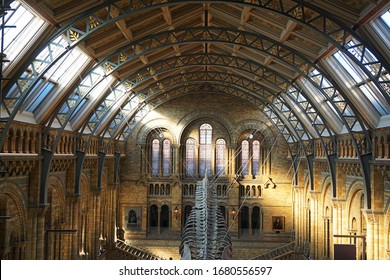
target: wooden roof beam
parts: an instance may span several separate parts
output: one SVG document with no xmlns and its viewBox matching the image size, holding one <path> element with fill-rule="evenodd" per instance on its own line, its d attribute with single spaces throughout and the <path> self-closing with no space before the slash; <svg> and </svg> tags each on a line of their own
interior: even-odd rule
<svg viewBox="0 0 390 280">
<path fill-rule="evenodd" d="M 168 30 L 174 30 L 175 27 L 174 26 L 172 20 L 172 15 L 169 7 L 163 7 L 161 8 L 162 12 L 162 15 L 164 19 L 168 26 Z M 178 45 L 171 46 L 174 50 L 177 56 L 181 55 L 180 49 Z"/>
</svg>

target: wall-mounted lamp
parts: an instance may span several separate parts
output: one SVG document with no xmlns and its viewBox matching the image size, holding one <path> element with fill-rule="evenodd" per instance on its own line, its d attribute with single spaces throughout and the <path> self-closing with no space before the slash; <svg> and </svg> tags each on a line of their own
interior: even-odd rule
<svg viewBox="0 0 390 280">
<path fill-rule="evenodd" d="M 236 214 L 237 214 L 237 212 L 235 208 L 234 207 L 231 211 L 232 215 L 233 220 L 234 219 Z"/>
<path fill-rule="evenodd" d="M 179 210 L 177 206 L 174 208 L 174 212 L 177 220 L 178 216 Z"/>
</svg>

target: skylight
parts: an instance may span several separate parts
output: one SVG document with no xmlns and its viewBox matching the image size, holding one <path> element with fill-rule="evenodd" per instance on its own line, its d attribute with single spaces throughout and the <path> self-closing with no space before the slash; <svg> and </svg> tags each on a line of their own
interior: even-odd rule
<svg viewBox="0 0 390 280">
<path fill-rule="evenodd" d="M 10 6 L 11 10 L 7 11 L 4 20 L 4 25 L 10 28 L 4 28 L 4 41 L 3 50 L 7 57 L 6 59 L 10 61 L 4 64 L 5 70 L 9 64 L 20 54 L 31 41 L 33 37 L 37 35 L 38 31 L 40 30 L 44 23 L 44 21 L 38 17 L 34 15 L 21 5 L 20 1 L 13 1 Z M 0 41 L 2 36 L 0 31 Z"/>
</svg>

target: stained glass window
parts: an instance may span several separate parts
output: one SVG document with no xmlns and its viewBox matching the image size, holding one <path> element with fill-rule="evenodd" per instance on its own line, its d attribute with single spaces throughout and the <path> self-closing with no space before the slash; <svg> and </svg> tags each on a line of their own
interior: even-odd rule
<svg viewBox="0 0 390 280">
<path fill-rule="evenodd" d="M 216 142 L 216 173 L 218 176 L 222 176 L 225 175 L 225 159 L 226 143 L 224 139 L 218 139 Z"/>
<path fill-rule="evenodd" d="M 253 175 L 257 175 L 259 174 L 260 164 L 260 143 L 258 140 L 254 140 L 252 144 L 252 173 Z"/>
<path fill-rule="evenodd" d="M 170 140 L 166 139 L 163 142 L 163 175 L 166 176 L 170 175 L 171 171 L 171 154 L 170 149 L 171 151 L 171 145 Z"/>
<path fill-rule="evenodd" d="M 241 159 L 241 172 L 244 176 L 248 175 L 249 154 L 249 143 L 247 140 L 243 140 L 245 141 L 242 141 Z"/>
<path fill-rule="evenodd" d="M 160 152 L 160 143 L 158 139 L 154 139 L 152 142 L 152 175 L 158 176 L 159 174 L 159 170 Z"/>
<path fill-rule="evenodd" d="M 209 175 L 211 175 L 212 163 L 212 158 L 213 148 L 211 144 L 212 144 L 212 129 L 211 125 L 207 124 L 203 124 L 200 128 L 200 137 L 199 158 L 199 175 L 204 177 L 206 169 L 207 169 L 208 176 Z"/>
<path fill-rule="evenodd" d="M 191 138 L 186 141 L 186 176 L 195 176 L 195 152 L 196 144 L 194 139 Z"/>
</svg>

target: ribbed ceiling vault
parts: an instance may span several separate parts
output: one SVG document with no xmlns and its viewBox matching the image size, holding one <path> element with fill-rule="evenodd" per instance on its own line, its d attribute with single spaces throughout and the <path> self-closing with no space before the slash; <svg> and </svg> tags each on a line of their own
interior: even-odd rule
<svg viewBox="0 0 390 280">
<path fill-rule="evenodd" d="M 374 83 L 387 103 L 390 99 L 389 82 L 381 79 L 382 74 L 389 70 L 388 57 L 383 55 L 374 43 L 359 35 L 359 28 L 384 8 L 388 1 L 356 0 L 324 0 L 302 1 L 287 0 L 247 1 L 120 1 L 35 0 L 23 1 L 53 25 L 52 36 L 43 41 L 39 48 L 29 55 L 5 87 L 4 104 L 8 114 L 0 139 L 1 146 L 11 124 L 37 82 L 52 66 L 74 48 L 79 47 L 97 63 L 82 73 L 77 81 L 73 83 L 56 107 L 41 114 L 38 121 L 46 126 L 45 134 L 53 140 L 44 149 L 54 151 L 63 131 L 70 127 L 79 133 L 79 153 L 85 153 L 92 138 L 98 136 L 105 140 L 105 146 L 100 149 L 103 155 L 115 139 L 126 140 L 136 125 L 149 111 L 174 98 L 187 94 L 206 92 L 230 95 L 259 109 L 281 134 L 295 155 L 300 149 L 310 162 L 313 152 L 313 139 L 320 139 L 332 170 L 336 151 L 335 138 L 339 134 L 348 133 L 356 148 L 365 176 L 366 185 L 369 186 L 369 178 L 364 169 L 372 150 L 368 130 L 373 128 L 373 121 L 362 112 L 358 100 L 353 100 L 343 85 L 334 80 L 328 68 L 322 65 L 323 60 L 338 50 L 359 66 L 361 71 Z M 115 78 L 94 102 L 83 102 L 90 99 L 90 92 L 109 76 Z M 374 54 L 377 60 L 372 63 L 378 71 L 371 71 L 365 63 L 368 53 Z M 44 49 L 51 55 L 43 61 L 36 56 Z M 56 44 L 60 35 L 67 40 L 67 47 Z M 14 84 L 18 85 L 16 93 L 10 94 Z M 31 72 L 29 77 L 24 74 L 27 68 Z M 356 55 L 357 48 L 362 52 L 362 56 Z M 85 110 L 76 110 L 81 103 Z M 98 69 L 103 69 L 103 74 L 98 73 Z"/>
</svg>

